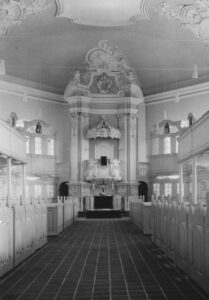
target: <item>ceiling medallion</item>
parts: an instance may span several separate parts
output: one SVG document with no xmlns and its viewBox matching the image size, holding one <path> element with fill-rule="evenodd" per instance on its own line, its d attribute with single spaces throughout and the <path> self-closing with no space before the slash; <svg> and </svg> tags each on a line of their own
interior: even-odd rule
<svg viewBox="0 0 209 300">
<path fill-rule="evenodd" d="M 141 19 L 148 19 L 149 17 L 148 11 L 149 7 L 149 0 L 104 0 L 106 1 L 90 0 L 86 1 L 80 0 L 72 1 L 74 0 L 56 0 L 57 6 L 57 10 L 56 17 L 64 17 L 70 19 L 72 22 L 85 25 L 100 26 L 120 26 L 129 25 L 135 23 Z"/>
<path fill-rule="evenodd" d="M 173 18 L 179 21 L 182 26 L 191 30 L 197 38 L 202 40 L 206 45 L 208 48 L 209 46 L 209 0 L 198 0 L 191 4 L 178 4 L 175 8 L 171 6 L 168 2 L 162 2 L 157 10 L 161 15 L 165 15 L 169 18 Z"/>
<path fill-rule="evenodd" d="M 21 24 L 26 17 L 27 16 L 32 14 L 36 14 L 44 9 L 49 7 L 50 6 L 45 4 L 45 0 L 34 0 L 29 2 L 31 3 L 27 3 L 30 1 L 12 0 L 0 0 L 0 34 L 7 34 L 9 29 L 14 25 Z"/>
</svg>

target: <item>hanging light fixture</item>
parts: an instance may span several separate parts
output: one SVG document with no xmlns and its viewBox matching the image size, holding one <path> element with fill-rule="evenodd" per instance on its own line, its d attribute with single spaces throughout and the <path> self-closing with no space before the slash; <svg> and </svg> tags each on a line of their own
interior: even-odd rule
<svg viewBox="0 0 209 300">
<path fill-rule="evenodd" d="M 179 95 L 179 91 L 177 88 L 176 93 L 174 100 L 175 103 L 179 103 L 180 100 Z"/>
<path fill-rule="evenodd" d="M 164 110 L 164 120 L 168 119 L 167 118 L 167 112 L 168 111 Z"/>
<path fill-rule="evenodd" d="M 197 79 L 198 77 L 198 70 L 196 62 L 193 66 L 193 70 L 192 77 L 193 79 Z"/>
<path fill-rule="evenodd" d="M 3 58 L 0 60 L 0 75 L 5 75 L 6 74 L 5 69 L 5 62 Z"/>
</svg>

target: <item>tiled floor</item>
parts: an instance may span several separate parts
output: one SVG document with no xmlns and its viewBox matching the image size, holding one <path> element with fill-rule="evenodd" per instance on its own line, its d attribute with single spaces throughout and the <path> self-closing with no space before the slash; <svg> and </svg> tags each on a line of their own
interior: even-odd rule
<svg viewBox="0 0 209 300">
<path fill-rule="evenodd" d="M 138 300 L 143 299 L 153 299 L 158 300 L 165 299 L 180 300 L 187 299 L 192 300 L 209 299 L 201 290 L 180 271 L 174 268 L 171 262 L 164 256 L 162 252 L 151 243 L 150 239 L 142 235 L 135 225 L 128 220 L 115 220 L 96 220 L 78 221 L 57 238 L 50 238 L 48 244 L 15 270 L 15 272 L 0 280 L 0 299 L 6 299 L 10 300 L 17 299 L 33 300 L 38 299 L 48 300 L 77 299 L 119 300 L 132 299 Z"/>
</svg>

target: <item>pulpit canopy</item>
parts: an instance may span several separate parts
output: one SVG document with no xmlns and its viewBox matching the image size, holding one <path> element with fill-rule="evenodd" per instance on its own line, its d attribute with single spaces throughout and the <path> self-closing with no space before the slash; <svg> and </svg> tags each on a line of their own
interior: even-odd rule
<svg viewBox="0 0 209 300">
<path fill-rule="evenodd" d="M 121 138 L 121 134 L 119 130 L 115 128 L 111 127 L 111 125 L 107 122 L 106 121 L 104 117 L 102 117 L 102 121 L 99 123 L 97 127 L 94 127 L 88 130 L 87 129 L 86 136 L 89 139 L 104 138 L 119 139 Z"/>
</svg>

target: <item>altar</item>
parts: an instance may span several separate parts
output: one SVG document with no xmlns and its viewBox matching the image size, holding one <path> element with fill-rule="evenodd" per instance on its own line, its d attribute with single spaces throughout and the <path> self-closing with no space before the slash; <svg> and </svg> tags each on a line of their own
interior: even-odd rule
<svg viewBox="0 0 209 300">
<path fill-rule="evenodd" d="M 94 196 L 94 209 L 113 209 L 113 196 Z"/>
<path fill-rule="evenodd" d="M 83 209 L 84 211 L 100 209 L 119 210 L 125 209 L 125 207 L 122 207 L 122 199 L 120 195 L 111 196 L 99 195 L 97 196 L 86 196 L 83 200 Z"/>
</svg>

